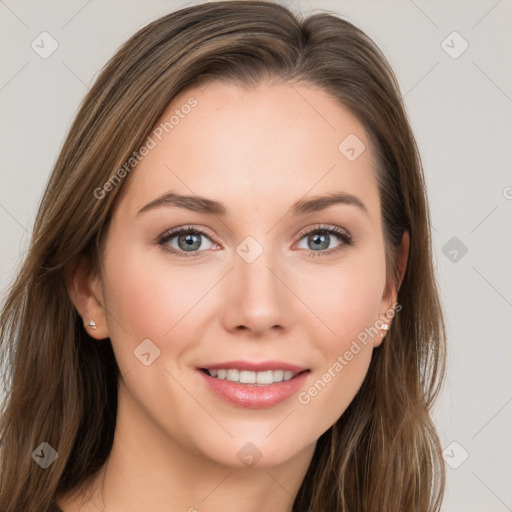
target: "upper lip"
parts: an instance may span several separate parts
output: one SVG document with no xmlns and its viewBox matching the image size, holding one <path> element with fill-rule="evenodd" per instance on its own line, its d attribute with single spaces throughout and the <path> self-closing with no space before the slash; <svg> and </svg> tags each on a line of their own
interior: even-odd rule
<svg viewBox="0 0 512 512">
<path fill-rule="evenodd" d="M 210 370 L 215 369 L 233 369 L 253 371 L 256 372 L 270 370 L 280 370 L 291 371 L 297 374 L 309 369 L 308 368 L 293 364 L 281 361 L 265 361 L 255 362 L 240 360 L 236 361 L 229 361 L 201 366 L 200 369 Z"/>
</svg>

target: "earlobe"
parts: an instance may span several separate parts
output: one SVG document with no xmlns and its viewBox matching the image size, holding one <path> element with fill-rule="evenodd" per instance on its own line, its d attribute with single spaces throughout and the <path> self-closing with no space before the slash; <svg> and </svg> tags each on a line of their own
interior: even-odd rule
<svg viewBox="0 0 512 512">
<path fill-rule="evenodd" d="M 377 333 L 373 335 L 373 348 L 379 347 L 382 343 L 384 339 L 386 334 L 390 327 L 390 321 L 384 320 L 378 320 L 374 326 L 378 331 Z"/>
<path fill-rule="evenodd" d="M 109 337 L 109 335 L 104 304 L 103 292 L 100 278 L 92 274 L 83 258 L 71 264 L 66 271 L 66 282 L 70 298 L 79 314 L 82 318 L 84 327 L 90 336 L 99 339 L 104 339 Z"/>
<path fill-rule="evenodd" d="M 85 325 L 85 327 L 95 330 L 97 329 L 97 326 L 93 319 L 88 319 Z"/>
</svg>

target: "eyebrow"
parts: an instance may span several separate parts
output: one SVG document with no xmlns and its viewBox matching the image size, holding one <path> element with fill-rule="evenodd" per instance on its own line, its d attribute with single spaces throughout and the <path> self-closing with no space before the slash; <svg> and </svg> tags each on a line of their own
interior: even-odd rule
<svg viewBox="0 0 512 512">
<path fill-rule="evenodd" d="M 137 215 L 162 207 L 175 207 L 210 215 L 226 216 L 229 211 L 227 207 L 224 203 L 203 197 L 182 195 L 174 192 L 168 192 L 148 203 L 138 211 Z M 335 204 L 342 204 L 355 206 L 367 214 L 369 212 L 364 204 L 357 196 L 344 192 L 335 192 L 322 196 L 316 196 L 309 198 L 300 200 L 294 203 L 291 208 L 291 213 L 296 216 L 321 211 Z"/>
</svg>

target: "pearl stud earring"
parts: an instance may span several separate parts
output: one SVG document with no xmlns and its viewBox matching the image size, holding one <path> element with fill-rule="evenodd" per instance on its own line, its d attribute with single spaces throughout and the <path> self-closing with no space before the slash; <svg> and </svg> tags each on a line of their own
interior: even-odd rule
<svg viewBox="0 0 512 512">
<path fill-rule="evenodd" d="M 90 318 L 87 322 L 87 326 L 92 329 L 95 330 L 96 330 L 97 327 L 95 322 L 91 319 Z"/>
</svg>

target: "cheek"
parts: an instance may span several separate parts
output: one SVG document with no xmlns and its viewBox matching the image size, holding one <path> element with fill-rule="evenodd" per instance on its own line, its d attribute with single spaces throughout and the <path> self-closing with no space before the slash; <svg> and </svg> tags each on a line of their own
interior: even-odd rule
<svg viewBox="0 0 512 512">
<path fill-rule="evenodd" d="M 186 314 L 208 291 L 211 286 L 211 279 L 199 267 L 184 269 L 179 269 L 179 263 L 166 261 L 165 255 L 159 254 L 155 250 L 149 255 L 147 249 L 125 251 L 113 249 L 106 261 L 107 273 L 108 307 L 117 321 L 109 322 L 109 328 L 119 329 L 119 323 L 125 331 L 143 337 L 159 339 L 180 324 L 187 321 Z"/>
<path fill-rule="evenodd" d="M 313 319 L 322 344 L 322 352 L 331 358 L 340 351 L 368 327 L 372 326 L 379 317 L 379 313 L 385 282 L 385 270 L 384 259 L 354 253 L 335 266 L 319 265 L 312 271 L 301 271 L 301 278 L 297 277 L 297 282 L 300 286 L 299 296 L 304 298 L 304 303 L 314 315 Z"/>
</svg>

